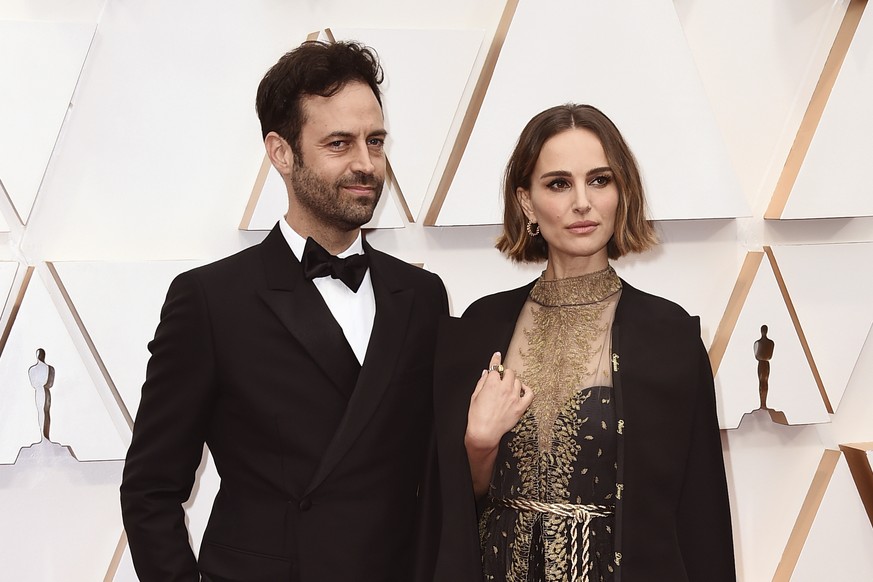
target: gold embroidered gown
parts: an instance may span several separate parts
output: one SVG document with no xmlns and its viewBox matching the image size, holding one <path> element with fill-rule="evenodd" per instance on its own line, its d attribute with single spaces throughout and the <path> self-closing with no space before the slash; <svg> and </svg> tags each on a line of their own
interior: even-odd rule
<svg viewBox="0 0 873 582">
<path fill-rule="evenodd" d="M 610 266 L 604 270 L 579 277 L 548 281 L 541 277 L 534 286 L 519 316 L 504 365 L 515 370 L 535 395 L 532 406 L 501 441 L 485 508 L 479 522 L 485 580 L 516 582 L 606 582 L 613 579 L 614 564 L 613 537 L 616 490 L 616 463 L 617 423 L 613 400 L 610 350 L 611 328 L 622 284 Z"/>
</svg>

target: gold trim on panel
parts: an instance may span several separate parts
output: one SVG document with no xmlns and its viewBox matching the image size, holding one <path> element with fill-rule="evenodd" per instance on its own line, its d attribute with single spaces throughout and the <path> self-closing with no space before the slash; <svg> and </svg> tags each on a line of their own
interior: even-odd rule
<svg viewBox="0 0 873 582">
<path fill-rule="evenodd" d="M 238 229 L 243 230 L 249 230 L 252 218 L 258 203 L 269 172 L 272 167 L 269 157 L 265 152 L 263 160 L 242 219 Z"/>
<path fill-rule="evenodd" d="M 795 308 L 771 247 L 766 245 L 764 249 L 769 261 L 798 337 L 819 390 L 823 402 L 828 413 L 834 414 L 834 411 L 825 388 L 804 332 L 801 325 Z"/>
<path fill-rule="evenodd" d="M 868 0 L 851 0 L 844 17 L 805 113 L 800 125 L 767 209 L 764 214 L 764 219 L 780 219 L 820 121 L 830 95 L 854 36 Z"/>
<path fill-rule="evenodd" d="M 873 471 L 870 464 L 868 456 L 868 452 L 873 451 L 873 442 L 866 442 L 862 443 L 852 443 L 840 445 L 840 448 L 844 454 L 854 481 L 872 526 L 873 526 Z"/>
<path fill-rule="evenodd" d="M 28 266 L 25 272 L 21 283 L 12 305 L 6 325 L 0 337 L 0 355 L 4 350 L 9 336 L 18 314 L 23 299 L 34 271 L 34 266 Z"/>
<path fill-rule="evenodd" d="M 827 449 L 823 452 L 822 457 L 797 518 L 773 578 L 773 582 L 788 582 L 793 573 L 812 526 L 841 454 L 839 451 Z"/>
<path fill-rule="evenodd" d="M 713 375 L 716 375 L 745 302 L 755 278 L 764 255 L 761 251 L 749 251 L 741 268 L 723 316 L 716 330 L 709 354 Z"/>
<path fill-rule="evenodd" d="M 387 174 L 386 179 L 391 181 L 395 190 L 403 211 L 407 219 L 410 223 L 414 223 L 415 221 L 398 180 L 397 179 L 389 159 L 386 158 Z"/>
<path fill-rule="evenodd" d="M 472 95 L 456 139 L 432 201 L 424 220 L 425 226 L 435 226 L 441 209 L 458 168 L 470 138 L 496 67 L 497 62 L 518 4 L 519 0 L 508 0 L 505 7 Z"/>
<path fill-rule="evenodd" d="M 91 337 L 57 271 L 52 262 L 45 262 L 46 266 L 63 298 L 65 303 L 75 322 L 91 354 L 107 384 L 115 402 L 123 416 L 128 427 L 132 432 L 133 426 L 133 418 L 129 411 L 107 369 Z"/>
<path fill-rule="evenodd" d="M 103 582 L 114 582 L 117 571 L 124 553 L 124 551 L 127 546 L 127 540 L 126 531 L 122 529 L 122 532 L 112 558 L 109 564 L 106 575 L 104 577 Z"/>
<path fill-rule="evenodd" d="M 15 219 L 16 225 L 20 228 L 24 227 L 24 223 L 16 207 L 4 185 L 1 178 L 0 181 L 0 200 L 2 200 L 2 206 L 7 206 L 9 210 L 7 212 L 3 212 L 4 218 L 11 230 L 1 232 L 11 232 L 12 226 L 10 223 L 8 216 L 9 213 L 13 214 Z"/>
</svg>

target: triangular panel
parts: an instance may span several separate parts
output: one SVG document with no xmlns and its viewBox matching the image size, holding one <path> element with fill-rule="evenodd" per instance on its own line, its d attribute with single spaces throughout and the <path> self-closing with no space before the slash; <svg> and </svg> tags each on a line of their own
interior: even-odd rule
<svg viewBox="0 0 873 582">
<path fill-rule="evenodd" d="M 813 483 L 790 540 L 775 580 L 790 580 L 796 582 L 830 580 L 873 580 L 873 530 L 854 483 L 844 456 L 835 451 L 826 452 L 838 456 L 829 480 L 826 480 L 826 466 Z M 790 568 L 798 544 L 802 544 L 791 572 Z M 823 485 L 827 488 L 822 493 L 815 490 Z M 817 495 L 822 496 L 816 505 Z"/>
<path fill-rule="evenodd" d="M 873 55 L 873 10 L 868 8 L 863 12 L 811 142 L 781 217 L 787 219 L 868 216 L 873 216 L 873 199 L 868 173 L 869 161 L 873 156 L 873 142 L 869 139 L 873 131 Z"/>
<path fill-rule="evenodd" d="M 201 264 L 201 261 L 157 261 L 130 263 L 84 262 L 57 262 L 52 264 L 59 277 L 59 282 L 72 303 L 72 308 L 84 327 L 83 334 L 90 339 L 97 359 L 103 364 L 111 382 L 123 401 L 131 418 L 135 417 L 148 359 L 147 343 L 153 338 L 169 284 L 176 275 Z"/>
<path fill-rule="evenodd" d="M 0 178 L 22 222 L 26 223 L 29 216 L 90 46 L 95 30 L 94 24 L 70 23 L 0 21 L 0 83 L 4 89 L 0 93 L 0 169 Z"/>
<path fill-rule="evenodd" d="M 790 425 L 829 422 L 827 411 L 775 274 L 768 260 L 763 260 L 763 253 L 749 253 L 754 262 L 747 261 L 740 278 L 751 277 L 743 283 L 749 285 L 746 297 L 732 296 L 726 314 L 736 309 L 741 309 L 732 328 L 724 319 L 720 325 L 711 355 L 715 364 L 720 426 L 724 428 L 737 428 L 744 414 L 759 408 L 759 371 L 763 370 L 756 356 L 755 345 L 762 337 L 762 326 L 767 325 L 767 337 L 774 342 L 772 357 L 769 362 L 767 405 L 771 410 L 782 412 Z M 717 353 L 726 335 L 727 341 L 721 354 Z"/>
<path fill-rule="evenodd" d="M 653 219 L 678 219 L 748 216 L 749 209 L 733 170 L 673 5 L 669 0 L 630 0 L 606 2 L 580 2 L 572 0 L 519 1 L 476 119 L 466 118 L 464 124 L 475 123 L 449 186 L 445 178 L 428 215 L 428 224 L 447 225 L 493 224 L 501 222 L 501 181 L 503 168 L 524 124 L 538 111 L 566 102 L 588 103 L 597 106 L 612 119 L 624 135 L 642 167 Z M 566 34 L 555 28 L 556 21 L 584 24 L 578 33 Z"/>
<path fill-rule="evenodd" d="M 407 30 L 343 29 L 331 28 L 335 40 L 357 40 L 376 48 L 384 68 L 383 102 L 389 136 L 387 151 L 396 180 L 414 220 L 418 217 L 462 97 L 483 39 L 482 30 Z"/>
<path fill-rule="evenodd" d="M 45 350 L 45 362 L 54 368 L 54 383 L 51 389 L 51 440 L 71 447 L 79 461 L 123 458 L 127 447 L 101 397 L 100 389 L 94 383 L 42 278 L 35 273 L 30 280 L 6 342 L 0 355 L 0 401 L 4 402 L 0 410 L 0 463 L 13 463 L 20 448 L 40 440 L 40 431 L 35 400 L 35 388 L 31 386 L 28 369 L 36 363 L 36 353 L 39 348 Z"/>
<path fill-rule="evenodd" d="M 725 458 L 731 501 L 738 580 L 753 581 L 771 580 L 776 570 L 784 548 L 791 534 L 794 518 L 802 508 L 808 484 L 814 477 L 822 455 L 822 447 L 816 426 L 785 426 L 774 423 L 766 411 L 759 410 L 747 415 L 738 429 L 725 432 Z"/>
<path fill-rule="evenodd" d="M 0 233 L 8 233 L 10 230 L 9 225 L 2 213 L 0 213 Z M 2 192 L 0 192 L 0 195 L 2 195 Z"/>
<path fill-rule="evenodd" d="M 850 377 L 873 324 L 873 270 L 867 267 L 873 264 L 873 243 L 850 244 L 790 245 L 772 247 L 795 308 L 818 371 L 833 408 L 837 409 Z"/>
<path fill-rule="evenodd" d="M 118 565 L 111 582 L 138 582 L 139 580 L 134 568 L 129 546 L 126 543 Z"/>
<path fill-rule="evenodd" d="M 9 299 L 14 281 L 19 266 L 18 262 L 0 261 L 0 313 L 4 313 Z M 3 346 L 0 346 L 1 351 Z"/>
<path fill-rule="evenodd" d="M 21 581 L 44 580 L 103 580 L 115 550 L 122 527 L 118 491 L 123 465 L 123 461 L 78 462 L 59 446 L 27 458 L 22 458 L 14 465 L 0 465 L 0 511 L 7 526 L 0 529 L 0 544 L 3 548 L 2 579 Z"/>
</svg>

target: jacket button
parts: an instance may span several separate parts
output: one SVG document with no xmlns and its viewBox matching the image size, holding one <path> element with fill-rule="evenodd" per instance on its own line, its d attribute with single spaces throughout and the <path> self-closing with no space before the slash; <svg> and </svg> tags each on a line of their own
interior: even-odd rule
<svg viewBox="0 0 873 582">
<path fill-rule="evenodd" d="M 312 503 L 310 499 L 306 498 L 302 499 L 299 504 L 299 509 L 302 511 L 307 511 L 312 508 Z"/>
</svg>

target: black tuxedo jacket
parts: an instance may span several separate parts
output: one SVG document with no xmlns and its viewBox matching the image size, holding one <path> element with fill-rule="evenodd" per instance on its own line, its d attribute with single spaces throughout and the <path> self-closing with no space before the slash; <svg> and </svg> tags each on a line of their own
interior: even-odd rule
<svg viewBox="0 0 873 582">
<path fill-rule="evenodd" d="M 277 226 L 262 243 L 218 262 L 181 274 L 170 287 L 154 340 L 121 488 L 123 518 L 137 572 L 144 581 L 207 581 L 409 581 L 418 491 L 432 419 L 432 357 L 439 318 L 447 312 L 446 290 L 437 276 L 363 245 L 369 257 L 377 313 L 363 367 L 359 365 L 341 330 L 313 283 L 303 277 L 301 268 Z M 221 480 L 197 563 L 190 548 L 181 505 L 189 496 L 205 442 L 209 447 Z"/>
<path fill-rule="evenodd" d="M 711 369 L 700 335 L 699 321 L 672 302 L 640 291 L 624 282 L 612 329 L 613 379 L 619 425 L 617 480 L 623 487 L 616 509 L 615 551 L 621 556 L 615 582 L 734 582 L 735 576 L 730 513 Z M 477 524 L 477 515 L 464 439 L 470 395 L 494 351 L 506 354 L 519 314 L 534 283 L 524 287 L 486 297 L 472 304 L 461 318 L 446 318 L 441 325 L 437 348 L 434 388 L 439 484 L 428 496 L 429 513 L 440 512 L 441 528 L 432 527 L 427 545 L 438 550 L 428 556 L 438 582 L 482 581 Z"/>
</svg>

